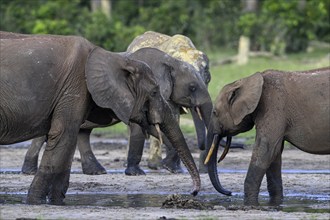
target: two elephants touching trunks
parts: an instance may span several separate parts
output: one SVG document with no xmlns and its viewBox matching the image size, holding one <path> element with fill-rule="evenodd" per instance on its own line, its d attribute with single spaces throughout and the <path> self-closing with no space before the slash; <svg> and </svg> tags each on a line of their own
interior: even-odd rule
<svg viewBox="0 0 330 220">
<path fill-rule="evenodd" d="M 176 150 L 192 177 L 194 186 L 193 195 L 197 194 L 201 186 L 199 174 L 174 114 L 164 114 L 172 111 L 169 104 L 161 95 L 160 87 L 150 67 L 145 62 L 140 61 L 125 53 L 112 53 L 94 45 L 82 37 L 70 36 L 42 35 L 22 35 L 13 33 L 1 32 L 0 95 L 0 144 L 9 144 L 47 135 L 47 144 L 39 168 L 29 188 L 27 202 L 33 204 L 45 203 L 48 197 L 50 204 L 62 204 L 69 185 L 70 169 L 80 127 L 86 120 L 93 123 L 100 124 L 99 114 L 106 114 L 108 118 L 107 124 L 119 121 L 129 124 L 139 124 L 144 131 L 158 138 L 160 130 L 164 133 L 168 141 Z M 187 72 L 191 68 L 187 63 L 183 68 Z"/>
<path fill-rule="evenodd" d="M 267 187 L 270 198 L 270 204 L 274 205 L 281 204 L 283 197 L 283 190 L 281 174 L 281 156 L 285 140 L 305 152 L 315 154 L 330 154 L 330 102 L 329 97 L 330 67 L 308 71 L 286 72 L 271 70 L 255 74 L 227 85 L 221 90 L 215 101 L 207 136 L 207 149 L 209 153 L 206 161 L 211 182 L 218 192 L 228 195 L 232 194 L 221 186 L 217 173 L 217 153 L 219 140 L 226 136 L 228 140 L 233 136 L 251 129 L 255 126 L 256 130 L 256 136 L 251 159 L 244 185 L 244 205 L 258 205 L 258 196 L 262 180 L 265 174 L 267 178 Z M 222 161 L 228 151 L 227 147 L 220 158 Z"/>
<path fill-rule="evenodd" d="M 95 46 L 84 38 L 71 36 L 37 35 L 24 35 L 0 32 L 1 43 L 0 118 L 0 144 L 10 144 L 41 136 L 47 136 L 47 144 L 39 167 L 29 189 L 27 202 L 33 204 L 45 203 L 48 197 L 50 204 L 62 204 L 69 185 L 70 169 L 78 135 L 83 132 L 88 137 L 93 126 L 108 126 L 121 121 L 131 126 L 138 124 L 136 131 L 136 142 L 144 141 L 143 133 L 148 133 L 160 139 L 160 129 L 164 134 L 165 143 L 173 146 L 192 176 L 194 187 L 192 194 L 196 195 L 201 186 L 198 170 L 190 153 L 178 124 L 177 117 L 180 111 L 172 112 L 176 105 L 187 107 L 203 105 L 196 101 L 195 91 L 207 89 L 205 84 L 192 66 L 174 61 L 180 67 L 176 68 L 165 62 L 174 59 L 156 49 L 144 49 L 131 53 L 112 53 Z M 231 194 L 221 186 L 217 173 L 216 159 L 220 140 L 226 136 L 229 143 L 232 136 L 256 127 L 256 139 L 249 168 L 244 185 L 244 200 L 246 205 L 258 205 L 258 195 L 262 178 L 266 174 L 271 204 L 280 204 L 283 198 L 283 189 L 281 175 L 281 155 L 285 141 L 309 153 L 330 154 L 329 127 L 329 94 L 330 68 L 301 72 L 284 72 L 272 70 L 258 73 L 225 86 L 217 97 L 212 113 L 208 107 L 203 116 L 209 121 L 206 146 L 209 156 L 206 160 L 211 181 L 217 191 L 227 195 Z M 191 83 L 185 84 L 176 77 L 182 72 L 194 73 Z M 187 95 L 174 94 L 175 86 L 187 86 L 185 91 L 194 94 L 191 98 L 185 99 Z M 229 147 L 228 143 L 220 159 L 224 159 Z M 160 79 L 171 83 L 162 85 L 158 83 Z M 157 53 L 163 59 L 155 59 Z M 188 73 L 181 77 L 188 77 Z"/>
</svg>

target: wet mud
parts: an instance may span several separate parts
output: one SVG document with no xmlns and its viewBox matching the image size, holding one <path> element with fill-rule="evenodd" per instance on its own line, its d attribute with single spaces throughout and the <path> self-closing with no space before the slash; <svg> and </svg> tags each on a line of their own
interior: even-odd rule
<svg viewBox="0 0 330 220">
<path fill-rule="evenodd" d="M 82 174 L 79 151 L 75 153 L 70 180 L 70 186 L 67 193 L 64 206 L 41 205 L 37 206 L 26 205 L 25 200 L 33 177 L 19 173 L 28 144 L 9 146 L 0 146 L 0 219 L 17 219 L 21 218 L 50 219 L 220 219 L 330 219 L 330 155 L 311 155 L 295 149 L 285 149 L 283 153 L 283 174 L 284 200 L 282 205 L 276 207 L 268 205 L 267 183 L 264 178 L 261 186 L 259 200 L 261 206 L 255 207 L 243 206 L 243 184 L 250 158 L 251 152 L 250 148 L 230 150 L 225 160 L 220 163 L 218 168 L 223 186 L 227 189 L 233 191 L 233 196 L 224 196 L 216 192 L 211 184 L 207 174 L 201 174 L 202 186 L 201 192 L 194 198 L 190 193 L 192 182 L 189 175 L 186 171 L 182 174 L 170 174 L 166 169 L 152 170 L 147 167 L 148 146 L 146 146 L 140 166 L 147 172 L 145 176 L 124 176 L 127 151 L 126 147 L 127 141 L 121 140 L 97 140 L 93 145 L 95 155 L 108 172 L 104 175 L 91 176 Z M 194 140 L 188 140 L 197 165 L 199 152 L 192 146 L 196 146 Z"/>
</svg>

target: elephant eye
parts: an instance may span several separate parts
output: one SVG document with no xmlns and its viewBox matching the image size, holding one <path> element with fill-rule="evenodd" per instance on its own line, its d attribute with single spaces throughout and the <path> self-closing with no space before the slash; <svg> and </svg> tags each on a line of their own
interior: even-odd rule
<svg viewBox="0 0 330 220">
<path fill-rule="evenodd" d="M 215 116 L 218 117 L 218 114 L 216 110 L 214 110 L 212 111 Z"/>
<path fill-rule="evenodd" d="M 152 97 L 155 97 L 156 96 L 158 92 L 157 89 L 153 89 L 155 90 L 152 90 L 150 94 L 151 94 Z"/>
<path fill-rule="evenodd" d="M 189 86 L 189 88 L 191 92 L 195 92 L 197 88 L 196 87 L 194 83 L 191 83 Z"/>
</svg>

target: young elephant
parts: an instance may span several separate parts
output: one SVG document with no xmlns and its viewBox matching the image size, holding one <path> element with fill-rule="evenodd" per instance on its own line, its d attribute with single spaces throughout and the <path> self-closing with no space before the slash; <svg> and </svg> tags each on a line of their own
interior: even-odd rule
<svg viewBox="0 0 330 220">
<path fill-rule="evenodd" d="M 224 137 L 228 138 L 256 127 L 256 138 L 250 163 L 244 185 L 244 205 L 258 205 L 258 196 L 262 180 L 265 174 L 267 178 L 267 186 L 270 197 L 270 204 L 274 205 L 281 204 L 283 197 L 283 189 L 281 175 L 281 156 L 285 140 L 303 151 L 314 154 L 330 154 L 330 118 L 329 95 L 330 67 L 326 68 L 306 71 L 288 72 L 270 70 L 244 78 L 227 85 L 223 88 L 216 99 L 207 136 L 207 148 L 209 152 L 207 160 L 209 176 L 215 189 L 223 194 L 230 195 L 230 192 L 223 189 L 218 178 L 216 160 L 219 140 Z M 222 161 L 228 151 L 227 147 L 220 159 Z"/>
<path fill-rule="evenodd" d="M 150 68 L 143 62 L 130 58 L 124 54 L 108 52 L 101 48 L 97 47 L 82 37 L 70 36 L 40 35 L 24 35 L 14 34 L 12 39 L 9 34 L 4 34 L 1 40 L 0 67 L 0 144 L 10 144 L 41 136 L 47 135 L 47 145 L 38 170 L 32 182 L 28 192 L 27 203 L 34 204 L 46 203 L 47 196 L 51 204 L 62 204 L 69 185 L 70 169 L 80 127 L 83 122 L 87 120 L 98 124 L 97 111 L 106 111 L 114 119 L 128 123 L 137 123 L 146 131 L 157 137 L 157 126 L 166 135 L 173 146 L 177 148 L 179 155 L 185 164 L 193 179 L 195 196 L 200 189 L 200 180 L 197 168 L 187 146 L 178 124 L 175 119 L 173 114 L 163 114 L 171 111 L 167 103 L 162 97 L 158 86 Z"/>
</svg>

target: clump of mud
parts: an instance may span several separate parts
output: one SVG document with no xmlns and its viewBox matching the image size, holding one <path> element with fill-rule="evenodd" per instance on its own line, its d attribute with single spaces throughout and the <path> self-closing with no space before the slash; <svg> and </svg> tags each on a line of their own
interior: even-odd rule
<svg viewBox="0 0 330 220">
<path fill-rule="evenodd" d="M 185 199 L 181 197 L 183 196 L 176 194 L 171 194 L 173 195 L 169 195 L 162 204 L 162 208 L 166 208 L 185 209 L 196 209 L 200 210 L 213 209 L 213 206 L 208 205 L 192 199 Z"/>
</svg>

